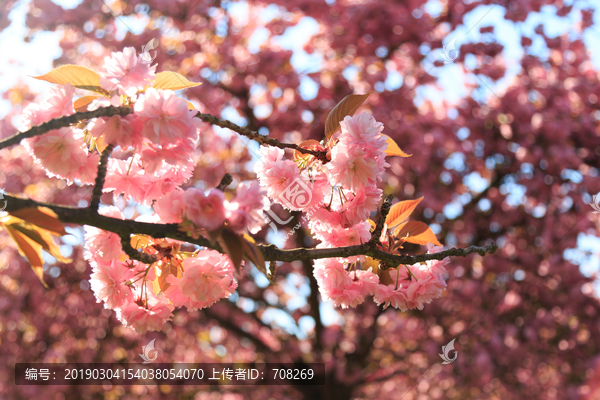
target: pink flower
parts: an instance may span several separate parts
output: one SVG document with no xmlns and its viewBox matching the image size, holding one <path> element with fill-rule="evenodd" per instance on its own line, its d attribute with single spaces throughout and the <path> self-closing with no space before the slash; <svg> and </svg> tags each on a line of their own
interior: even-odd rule
<svg viewBox="0 0 600 400">
<path fill-rule="evenodd" d="M 182 221 L 185 210 L 184 192 L 180 190 L 176 190 L 159 197 L 153 205 L 154 210 L 160 217 L 162 222 L 167 223 L 178 223 Z"/>
<path fill-rule="evenodd" d="M 328 248 L 349 246 L 358 245 L 369 241 L 371 237 L 369 222 L 364 221 L 350 228 L 344 228 L 340 226 L 331 227 L 331 229 L 327 231 L 321 231 L 317 229 L 313 229 L 315 236 L 323 242 L 316 247 L 321 248 Z M 364 259 L 364 256 L 352 256 L 347 258 L 348 262 L 353 262 Z"/>
<path fill-rule="evenodd" d="M 204 250 L 199 252 L 197 256 L 193 258 L 186 258 L 183 262 L 183 268 L 184 270 L 182 278 L 177 278 L 171 275 L 166 278 L 167 282 L 171 284 L 164 293 L 174 305 L 178 307 L 185 305 L 189 311 L 204 308 L 210 306 L 222 298 L 228 297 L 235 291 L 237 284 L 233 277 L 233 267 L 227 257 L 213 250 Z"/>
<path fill-rule="evenodd" d="M 379 278 L 370 270 L 367 271 L 357 270 L 349 273 L 352 280 L 351 284 L 342 290 L 330 293 L 329 295 L 336 306 L 341 306 L 342 308 L 355 307 L 364 302 L 365 297 L 373 293 L 379 282 Z"/>
<path fill-rule="evenodd" d="M 147 308 L 145 302 L 140 300 L 128 302 L 117 310 L 117 318 L 125 325 L 133 328 L 139 334 L 144 334 L 147 330 L 160 331 L 166 322 L 172 318 L 172 312 L 174 307 L 150 293 Z"/>
<path fill-rule="evenodd" d="M 379 175 L 383 173 L 383 168 L 377 160 L 373 158 L 369 158 L 366 153 L 357 146 L 352 144 L 348 145 L 342 142 L 338 142 L 331 151 L 332 159 L 327 165 L 331 172 L 332 180 L 332 184 L 342 185 L 346 189 L 358 189 L 375 184 Z"/>
<path fill-rule="evenodd" d="M 25 141 L 27 145 L 34 156 L 46 170 L 50 177 L 55 176 L 72 180 L 78 178 L 79 174 L 81 168 L 87 166 L 88 160 L 82 134 L 80 131 L 69 127 L 65 127 L 57 130 L 52 130 L 40 136 Z"/>
<path fill-rule="evenodd" d="M 85 234 L 85 240 L 84 244 L 85 248 L 84 257 L 88 260 L 93 260 L 103 264 L 119 258 L 122 250 L 119 236 L 117 234 L 86 225 L 84 228 Z M 123 215 L 115 206 L 100 209 L 100 214 L 114 218 L 124 219 Z"/>
<path fill-rule="evenodd" d="M 235 199 L 232 202 L 226 201 L 225 204 L 227 223 L 238 233 L 242 233 L 245 229 L 252 233 L 257 233 L 265 223 L 264 219 L 261 215 L 262 210 L 266 209 L 268 205 L 268 200 L 265 196 L 265 192 L 261 190 L 261 186 L 256 180 L 250 184 L 242 183 L 238 186 Z"/>
<path fill-rule="evenodd" d="M 373 185 L 358 189 L 355 195 L 351 193 L 347 195 L 348 199 L 342 207 L 341 213 L 343 218 L 342 225 L 345 227 L 351 226 L 364 221 L 369 217 L 372 212 L 377 210 L 377 207 L 382 196 L 383 191 L 375 186 Z"/>
<path fill-rule="evenodd" d="M 287 160 L 280 160 L 269 164 L 263 169 L 258 169 L 257 174 L 261 184 L 262 185 L 267 188 L 268 196 L 277 202 L 281 202 L 280 197 L 285 192 L 291 188 L 292 184 L 294 184 L 303 191 L 306 191 L 296 179 L 300 179 L 300 171 L 298 167 L 293 161 Z M 298 209 L 292 201 L 287 201 L 286 204 L 281 204 L 288 208 Z M 305 199 L 307 199 L 308 195 L 305 195 Z"/>
<path fill-rule="evenodd" d="M 384 303 L 384 309 L 391 305 L 393 307 L 398 309 L 402 311 L 407 311 L 408 307 L 406 303 L 407 301 L 407 296 L 405 290 L 404 291 L 401 284 L 397 290 L 395 288 L 395 284 L 385 285 L 381 284 L 374 287 L 374 295 L 373 299 L 378 306 Z"/>
<path fill-rule="evenodd" d="M 339 136 L 340 141 L 346 144 L 351 144 L 356 145 L 370 157 L 374 157 L 384 153 L 388 146 L 385 138 L 380 135 L 383 130 L 383 124 L 375 120 L 372 116 L 365 112 L 359 115 L 347 116 L 340 122 L 341 132 Z"/>
<path fill-rule="evenodd" d="M 368 221 L 364 221 L 350 228 L 345 228 L 338 226 L 333 228 L 328 232 L 326 231 L 316 232 L 322 242 L 318 247 L 337 247 L 357 245 L 367 242 L 371 238 L 370 229 L 370 225 Z"/>
<path fill-rule="evenodd" d="M 96 297 L 98 303 L 104 300 L 106 308 L 115 309 L 119 307 L 129 300 L 132 296 L 132 292 L 130 288 L 124 284 L 126 280 L 131 277 L 130 270 L 121 262 L 114 260 L 107 263 L 103 262 L 99 263 L 93 268 L 93 272 L 90 276 L 90 286 Z"/>
<path fill-rule="evenodd" d="M 52 94 L 50 98 L 41 104 L 31 103 L 23 110 L 23 121 L 27 129 L 45 122 L 51 119 L 57 118 L 74 114 L 73 101 L 74 88 L 69 84 L 58 87 L 53 87 L 50 89 Z"/>
<path fill-rule="evenodd" d="M 126 199 L 130 197 L 135 201 L 141 203 L 145 201 L 145 195 L 148 188 L 151 183 L 150 178 L 146 173 L 139 165 L 139 155 L 135 155 L 135 160 L 132 161 L 131 157 L 125 161 L 112 158 L 108 160 L 107 174 L 104 187 L 104 191 L 109 191 L 114 190 L 114 196 L 124 194 Z"/>
<path fill-rule="evenodd" d="M 421 310 L 424 308 L 424 304 L 429 303 L 434 299 L 441 297 L 442 292 L 447 286 L 445 281 L 441 275 L 432 271 L 432 264 L 416 264 L 409 267 L 417 279 L 408 280 L 408 272 L 405 267 L 402 267 L 399 274 L 399 279 L 401 280 L 403 289 L 406 294 L 406 303 L 409 308 L 417 308 Z M 393 273 L 389 275 L 395 280 L 396 278 Z"/>
<path fill-rule="evenodd" d="M 314 261 L 314 275 L 318 283 L 321 294 L 325 300 L 330 298 L 329 294 L 335 292 L 339 292 L 350 286 L 353 283 L 351 279 L 340 260 L 335 258 L 331 258 L 327 259 L 318 259 Z"/>
<path fill-rule="evenodd" d="M 136 102 L 134 108 L 135 114 L 139 117 L 142 124 L 141 134 L 154 143 L 163 146 L 171 144 L 178 144 L 185 140 L 190 140 L 195 143 L 198 139 L 198 133 L 199 121 L 193 118 L 194 112 L 188 109 L 187 103 L 184 99 L 180 98 L 172 91 L 159 89 L 149 88 L 139 98 Z"/>
<path fill-rule="evenodd" d="M 84 184 L 93 184 L 97 175 L 98 166 L 100 158 L 98 154 L 88 154 L 87 159 L 85 164 L 80 167 L 75 177 L 77 179 Z"/>
<path fill-rule="evenodd" d="M 66 116 L 74 114 L 73 102 L 74 88 L 68 83 L 59 87 L 51 87 L 52 96 L 47 101 L 46 105 L 48 113 L 47 115 L 48 119 L 58 118 L 62 116 Z"/>
<path fill-rule="evenodd" d="M 223 225 L 225 220 L 224 193 L 217 189 L 213 189 L 207 197 L 201 189 L 191 189 L 185 192 L 184 199 L 186 210 L 186 218 L 199 227 L 211 231 L 216 230 Z"/>
<path fill-rule="evenodd" d="M 258 174 L 263 174 L 269 169 L 271 165 L 275 164 L 277 161 L 282 160 L 285 153 L 283 149 L 271 146 L 260 146 L 260 159 L 256 162 L 254 170 Z"/>
<path fill-rule="evenodd" d="M 104 71 L 101 75 L 101 86 L 108 91 L 119 90 L 119 94 L 126 94 L 131 97 L 138 91 L 151 84 L 156 77 L 155 73 L 156 65 L 150 67 L 147 63 L 142 63 L 133 47 L 123 48 L 123 52 L 114 52 L 109 56 L 104 59 Z"/>
<path fill-rule="evenodd" d="M 104 144 L 116 144 L 127 150 L 128 146 L 136 147 L 140 147 L 142 142 L 142 137 L 139 131 L 132 128 L 131 124 L 134 119 L 134 115 L 128 115 L 124 117 L 115 115 L 115 116 L 96 119 L 87 126 L 91 135 L 98 138 L 104 135 Z"/>
</svg>

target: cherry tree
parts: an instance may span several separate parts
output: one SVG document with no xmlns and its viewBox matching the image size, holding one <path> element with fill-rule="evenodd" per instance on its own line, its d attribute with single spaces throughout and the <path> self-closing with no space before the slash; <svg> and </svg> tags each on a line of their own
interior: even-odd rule
<svg viewBox="0 0 600 400">
<path fill-rule="evenodd" d="M 522 70 L 501 93 L 488 88 L 507 73 L 500 44 L 487 42 L 462 44 L 456 60 L 488 95 L 485 103 L 468 96 L 457 105 L 414 102 L 414 88 L 435 85 L 436 78 L 421 47 L 441 48 L 443 36 L 480 3 L 452 2 L 437 16 L 424 12 L 423 3 L 393 5 L 307 2 L 281 3 L 278 16 L 266 24 L 256 17 L 265 4 L 246 2 L 248 17 L 244 22 L 223 3 L 117 2 L 113 4 L 85 2 L 74 10 L 64 10 L 50 1 L 32 1 L 27 22 L 31 29 L 63 30 L 61 67 L 37 77 L 58 85 L 41 101 L 17 86 L 14 115 L 21 115 L 25 126 L 18 134 L 5 117 L 1 145 L 6 203 L 4 259 L 11 260 L 3 282 L 6 293 L 6 323 L 7 354 L 13 360 L 107 360 L 135 358 L 137 334 L 157 330 L 162 341 L 174 360 L 254 360 L 325 361 L 328 367 L 328 388 L 261 388 L 256 396 L 400 397 L 428 391 L 433 398 L 529 397 L 593 397 L 599 327 L 594 318 L 599 309 L 589 281 L 564 256 L 565 249 L 576 247 L 577 232 L 596 232 L 597 217 L 587 203 L 597 190 L 597 76 L 581 38 L 546 36 L 542 27 L 535 31 L 551 51 L 548 60 L 527 52 L 520 61 Z M 306 15 L 318 21 L 320 30 L 304 48 L 323 57 L 323 69 L 303 75 L 292 67 L 292 52 L 279 48 L 274 39 Z M 294 218 L 282 249 L 266 242 L 267 225 L 262 213 L 273 201 L 280 216 L 291 210 Z M 149 30 L 120 38 L 120 16 L 147 16 Z M 439 351 L 457 336 L 461 353 L 454 371 L 442 368 Z M 78 224 L 84 245 L 66 259 L 57 245 Z M 541 4 L 507 4 L 504 19 L 521 22 Z M 323 325 L 320 302 L 332 300 L 343 319 L 340 325 Z M 268 311 L 287 316 L 295 326 L 311 321 L 307 337 L 284 330 Z M 55 280 L 44 274 L 42 250 L 66 265 Z M 294 308 L 289 285 L 300 287 L 305 278 L 311 287 L 304 306 Z M 306 100 L 295 91 L 308 77 L 318 85 L 317 97 Z M 258 51 L 250 50 L 248 38 L 263 28 L 272 36 Z M 159 37 L 155 61 L 137 53 L 153 37 Z M 391 91 L 382 83 L 395 72 L 403 75 L 403 87 Z M 591 27 L 591 10 L 581 12 L 580 32 Z M 517 203 L 508 194 L 519 184 L 527 190 Z M 47 293 L 25 268 L 27 263 L 51 290 Z M 477 176 L 487 185 L 476 191 L 465 182 Z M 447 205 L 460 208 L 459 218 L 443 217 Z M 267 287 L 258 287 L 256 270 L 271 282 Z M 67 344 L 58 347 L 55 337 L 68 332 Z M 90 317 L 69 326 L 68 315 Z M 145 389 L 169 399 L 169 389 Z M 360 71 L 353 79 L 343 73 L 349 66 Z M 241 119 L 235 123 L 224 116 L 233 110 Z M 555 13 L 562 17 L 573 10 L 560 6 Z M 502 249 L 493 256 L 480 257 L 495 250 L 494 239 Z M 428 225 L 439 226 L 441 243 Z M 523 35 L 521 42 L 526 50 L 533 42 Z M 42 322 L 30 318 L 37 312 L 45 313 Z M 214 126 L 236 132 L 229 138 Z M 244 165 L 254 157 L 256 166 L 249 170 Z M 258 112 L 259 106 L 271 110 L 267 117 Z M 190 352 L 196 340 L 205 346 Z M 127 396 L 144 395 L 131 389 Z M 476 67 L 466 61 L 473 54 Z"/>
</svg>

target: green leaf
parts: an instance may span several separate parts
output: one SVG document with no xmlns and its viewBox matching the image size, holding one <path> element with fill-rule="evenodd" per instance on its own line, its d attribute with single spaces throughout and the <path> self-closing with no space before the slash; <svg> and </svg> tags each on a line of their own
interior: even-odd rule
<svg viewBox="0 0 600 400">
<path fill-rule="evenodd" d="M 325 135 L 328 140 L 340 128 L 340 122 L 347 116 L 352 116 L 373 91 L 362 95 L 352 94 L 348 95 L 341 100 L 331 111 L 328 116 L 325 123 Z"/>
<path fill-rule="evenodd" d="M 201 85 L 201 83 L 193 82 L 189 81 L 183 76 L 175 72 L 166 71 L 158 73 L 156 78 L 152 86 L 156 89 L 175 90 L 185 89 Z"/>
<path fill-rule="evenodd" d="M 74 87 L 95 92 L 107 97 L 109 96 L 109 92 L 100 86 L 100 75 L 97 73 L 85 67 L 74 65 L 63 65 L 41 76 L 33 77 L 36 79 L 43 80 L 52 83 L 60 84 L 64 85 L 69 83 Z"/>
</svg>

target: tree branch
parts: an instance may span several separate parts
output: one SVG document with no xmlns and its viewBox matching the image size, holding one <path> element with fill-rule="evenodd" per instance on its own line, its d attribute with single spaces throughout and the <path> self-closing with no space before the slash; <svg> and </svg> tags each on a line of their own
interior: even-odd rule
<svg viewBox="0 0 600 400">
<path fill-rule="evenodd" d="M 0 149 L 19 143 L 23 139 L 41 135 L 51 130 L 69 126 L 73 123 L 94 118 L 111 116 L 116 115 L 124 116 L 133 113 L 133 108 L 129 106 L 108 106 L 91 111 L 81 112 L 77 112 L 71 115 L 53 119 L 32 128 L 27 131 L 18 133 L 10 137 L 0 141 Z M 327 151 L 319 151 L 302 148 L 295 144 L 283 143 L 276 139 L 263 135 L 244 127 L 241 127 L 230 121 L 221 119 L 210 114 L 205 114 L 198 112 L 196 116 L 204 121 L 211 124 L 230 129 L 242 135 L 259 142 L 259 143 L 276 147 L 283 149 L 288 148 L 296 150 L 304 154 L 309 154 L 320 160 L 324 163 L 328 162 Z"/>
<path fill-rule="evenodd" d="M 156 238 L 169 238 L 195 244 L 224 253 L 217 243 L 212 243 L 207 239 L 201 236 L 196 239 L 187 236 L 185 232 L 179 231 L 178 224 L 159 224 L 117 219 L 104 216 L 93 212 L 88 208 L 78 208 L 67 206 L 63 206 L 5 195 L 6 207 L 5 211 L 10 212 L 25 208 L 42 206 L 49 208 L 54 211 L 61 222 L 92 226 L 115 233 L 122 237 L 134 233 L 147 235 Z M 493 242 L 483 247 L 471 246 L 465 249 L 452 248 L 438 253 L 414 255 L 393 255 L 370 246 L 369 242 L 358 245 L 333 248 L 297 249 L 280 249 L 273 245 L 257 245 L 266 261 L 280 261 L 289 262 L 297 260 L 305 260 L 366 255 L 385 262 L 391 269 L 401 265 L 409 265 L 430 260 L 441 260 L 449 256 L 460 256 L 464 257 L 472 253 L 477 253 L 483 256 L 488 253 L 494 253 L 498 246 Z"/>
<path fill-rule="evenodd" d="M 125 116 L 132 113 L 134 108 L 126 106 L 117 107 L 113 106 L 109 106 L 91 111 L 81 112 L 77 112 L 74 114 L 50 120 L 34 127 L 24 132 L 20 132 L 3 140 L 0 141 L 0 149 L 2 149 L 19 143 L 23 139 L 29 138 L 41 135 L 49 131 L 69 126 L 74 123 L 84 120 L 101 117 L 107 117 L 115 115 Z"/>
<path fill-rule="evenodd" d="M 131 239 L 129 235 L 123 234 L 121 237 L 121 245 L 123 250 L 130 258 L 141 262 L 147 264 L 152 264 L 159 260 L 158 258 L 152 255 L 145 253 L 139 251 L 132 247 L 130 243 Z"/>
<path fill-rule="evenodd" d="M 386 218 L 390 210 L 392 200 L 394 196 L 391 193 L 384 201 L 381 207 L 380 212 L 380 218 L 377 223 L 375 229 L 372 233 L 371 238 L 368 243 L 373 248 L 378 244 L 382 233 Z"/>
<path fill-rule="evenodd" d="M 204 114 L 199 112 L 195 115 L 205 122 L 235 131 L 236 132 L 251 139 L 258 141 L 259 143 L 276 147 L 283 149 L 288 148 L 296 150 L 304 154 L 309 154 L 320 160 L 324 163 L 328 162 L 327 153 L 326 151 L 319 151 L 306 149 L 294 144 L 283 143 L 276 139 L 263 135 L 244 127 L 241 127 L 228 120 L 224 120 L 209 114 Z"/>
<path fill-rule="evenodd" d="M 231 184 L 233 180 L 232 176 L 228 173 L 226 173 L 221 180 L 219 184 L 216 188 L 217 189 L 221 191 L 225 191 L 225 190 L 229 184 Z"/>
<path fill-rule="evenodd" d="M 100 198 L 105 181 L 107 170 L 107 165 L 108 159 L 114 147 L 114 144 L 109 144 L 104 150 L 101 155 L 98 168 L 97 176 L 95 180 L 95 184 L 93 189 L 89 207 L 91 210 L 97 212 L 100 202 Z"/>
</svg>

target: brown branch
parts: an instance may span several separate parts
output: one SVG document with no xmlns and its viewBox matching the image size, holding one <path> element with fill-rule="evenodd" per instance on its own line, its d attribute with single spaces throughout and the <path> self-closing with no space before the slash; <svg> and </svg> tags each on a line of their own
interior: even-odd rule
<svg viewBox="0 0 600 400">
<path fill-rule="evenodd" d="M 309 154 L 320 160 L 324 163 L 328 162 L 326 151 L 320 151 L 305 149 L 294 144 L 283 143 L 276 139 L 263 135 L 244 127 L 241 127 L 228 120 L 224 120 L 209 114 L 204 114 L 199 112 L 195 115 L 205 122 L 235 131 L 236 132 L 251 139 L 258 141 L 259 143 L 276 147 L 283 149 L 288 148 L 296 150 L 304 154 Z"/>
<path fill-rule="evenodd" d="M 41 135 L 49 131 L 69 126 L 74 123 L 84 120 L 101 117 L 107 117 L 117 115 L 124 116 L 133 113 L 133 108 L 125 106 L 118 107 L 112 106 L 101 108 L 92 111 L 78 112 L 74 114 L 50 120 L 34 127 L 24 132 L 20 132 L 3 140 L 0 141 L 0 149 L 2 149 L 19 143 L 23 139 L 29 138 Z"/>
<path fill-rule="evenodd" d="M 384 201 L 381 207 L 380 212 L 380 218 L 377 223 L 375 229 L 372 233 L 371 238 L 368 243 L 373 248 L 378 244 L 382 233 L 386 218 L 390 210 L 392 199 L 393 201 L 393 194 L 390 194 Z"/>
<path fill-rule="evenodd" d="M 225 191 L 225 190 L 229 184 L 231 184 L 233 180 L 232 176 L 228 173 L 226 173 L 221 180 L 219 184 L 216 188 L 217 189 L 221 191 Z"/>
<path fill-rule="evenodd" d="M 73 123 L 94 118 L 111 116 L 116 115 L 124 116 L 133 113 L 133 108 L 128 106 L 108 106 L 91 111 L 81 112 L 77 112 L 69 116 L 53 119 L 32 128 L 27 131 L 18 133 L 10 137 L 0 141 L 0 149 L 19 143 L 23 139 L 41 135 L 51 130 L 69 126 Z M 310 154 L 324 163 L 329 162 L 326 151 L 319 151 L 302 148 L 295 144 L 283 143 L 276 139 L 263 135 L 244 127 L 241 127 L 230 121 L 221 119 L 210 114 L 205 114 L 198 112 L 196 116 L 204 121 L 221 127 L 230 129 L 244 136 L 257 141 L 262 144 L 273 146 L 284 149 L 288 148 L 296 150 L 304 154 Z"/>
<path fill-rule="evenodd" d="M 108 231 L 116 233 L 121 237 L 135 233 L 147 235 L 156 238 L 169 238 L 195 244 L 224 253 L 217 243 L 212 243 L 207 239 L 201 236 L 196 239 L 189 237 L 178 229 L 178 224 L 162 224 L 148 223 L 107 217 L 93 212 L 88 208 L 78 208 L 67 206 L 63 206 L 5 195 L 6 207 L 5 211 L 10 212 L 25 208 L 42 206 L 49 208 L 54 211 L 61 222 L 93 226 Z M 297 260 L 305 260 L 366 255 L 385 262 L 391 269 L 401 265 L 409 265 L 430 260 L 441 260 L 449 256 L 460 256 L 464 257 L 472 253 L 477 253 L 483 256 L 488 253 L 494 253 L 498 246 L 493 242 L 483 247 L 471 246 L 465 249 L 452 248 L 438 253 L 414 255 L 393 255 L 370 246 L 369 242 L 358 245 L 333 248 L 297 249 L 280 249 L 273 245 L 258 245 L 266 261 L 280 261 L 289 262 Z"/>
<path fill-rule="evenodd" d="M 98 168 L 97 176 L 95 180 L 95 184 L 93 189 L 89 207 L 89 208 L 97 213 L 101 197 L 107 171 L 107 167 L 108 159 L 114 147 L 114 144 L 109 144 L 104 150 L 101 155 Z"/>
<path fill-rule="evenodd" d="M 121 245 L 123 250 L 130 258 L 141 262 L 147 264 L 152 264 L 159 260 L 154 256 L 137 250 L 131 246 L 130 241 L 131 239 L 129 235 L 121 235 Z"/>
</svg>

